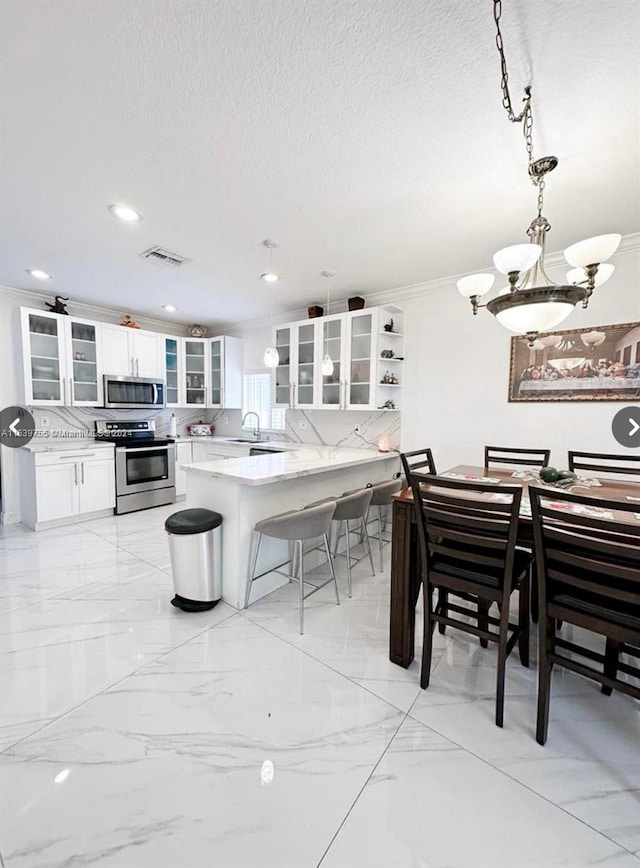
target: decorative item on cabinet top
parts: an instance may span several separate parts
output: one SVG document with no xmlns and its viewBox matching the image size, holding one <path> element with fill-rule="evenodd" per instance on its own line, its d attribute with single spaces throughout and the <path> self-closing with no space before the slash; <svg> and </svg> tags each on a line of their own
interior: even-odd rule
<svg viewBox="0 0 640 868">
<path fill-rule="evenodd" d="M 45 303 L 50 312 L 62 315 L 69 315 L 66 306 L 63 302 L 69 301 L 69 297 L 64 297 L 57 295 L 55 297 L 54 303 L 46 302 Z"/>
<path fill-rule="evenodd" d="M 130 314 L 125 314 L 124 320 L 119 324 L 122 326 L 135 329 L 139 329 L 141 327 L 132 319 Z"/>
<path fill-rule="evenodd" d="M 355 296 L 348 299 L 348 311 L 362 310 L 365 306 L 365 299 L 359 296 Z"/>
<path fill-rule="evenodd" d="M 313 318 L 322 317 L 324 313 L 323 307 L 319 305 L 312 305 L 308 307 L 308 317 Z"/>
<path fill-rule="evenodd" d="M 192 324 L 194 325 L 189 326 L 189 333 L 191 337 L 198 338 L 202 338 L 206 336 L 206 328 L 201 325 L 197 324 Z"/>
</svg>

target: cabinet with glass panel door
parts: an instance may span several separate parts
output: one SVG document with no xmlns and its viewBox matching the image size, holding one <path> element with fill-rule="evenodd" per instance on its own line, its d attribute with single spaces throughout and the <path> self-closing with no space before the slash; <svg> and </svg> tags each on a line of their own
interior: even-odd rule
<svg viewBox="0 0 640 868">
<path fill-rule="evenodd" d="M 229 336 L 220 336 L 210 339 L 210 384 L 208 406 L 215 408 L 240 409 L 242 405 L 242 340 Z"/>
<path fill-rule="evenodd" d="M 99 324 L 88 320 L 22 308 L 21 313 L 25 404 L 38 406 L 57 405 L 96 406 L 102 404 L 102 366 Z"/>
<path fill-rule="evenodd" d="M 184 405 L 206 407 L 209 383 L 208 344 L 207 339 L 184 338 L 183 343 L 183 359 Z"/>
<path fill-rule="evenodd" d="M 317 319 L 318 339 L 318 345 L 317 354 L 319 362 L 317 366 L 319 373 L 318 407 L 322 409 L 343 409 L 345 398 L 345 367 L 346 345 L 345 334 L 346 314 L 337 314 Z M 327 376 L 322 373 L 321 366 L 323 358 L 328 355 L 333 365 L 333 372 Z"/>
<path fill-rule="evenodd" d="M 273 340 L 278 353 L 278 364 L 274 370 L 274 406 L 287 408 L 293 405 L 292 338 L 293 325 L 286 325 L 275 328 Z"/>
<path fill-rule="evenodd" d="M 182 350 L 182 338 L 170 336 L 164 336 L 163 341 L 164 356 L 163 361 L 164 368 L 165 394 L 166 406 L 172 408 L 180 407 L 183 403 L 182 391 L 183 379 L 183 366 L 184 360 Z"/>
<path fill-rule="evenodd" d="M 376 390 L 376 352 L 378 319 L 376 307 L 347 314 L 345 319 L 347 347 L 348 368 L 346 372 L 346 382 L 343 409 L 369 410 L 375 408 Z"/>
</svg>

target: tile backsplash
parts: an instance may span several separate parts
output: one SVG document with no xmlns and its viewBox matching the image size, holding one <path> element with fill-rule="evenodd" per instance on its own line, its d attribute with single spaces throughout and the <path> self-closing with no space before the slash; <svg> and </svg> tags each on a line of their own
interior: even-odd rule
<svg viewBox="0 0 640 868">
<path fill-rule="evenodd" d="M 286 431 L 269 433 L 270 438 L 302 443 L 368 448 L 375 447 L 380 436 L 387 435 L 392 447 L 400 446 L 400 414 L 395 412 L 375 411 L 288 410 L 286 414 Z M 218 410 L 206 409 L 120 410 L 85 407 L 56 407 L 29 407 L 38 428 L 44 428 L 42 422 L 43 416 L 49 420 L 48 428 L 54 437 L 56 431 L 65 432 L 87 432 L 91 437 L 96 419 L 128 420 L 155 419 L 157 436 L 168 437 L 171 414 L 176 413 L 178 435 L 187 435 L 187 425 L 203 421 L 208 424 L 215 423 L 217 436 L 243 436 L 241 424 L 242 412 L 238 410 Z M 359 435 L 353 431 L 357 426 Z"/>
</svg>

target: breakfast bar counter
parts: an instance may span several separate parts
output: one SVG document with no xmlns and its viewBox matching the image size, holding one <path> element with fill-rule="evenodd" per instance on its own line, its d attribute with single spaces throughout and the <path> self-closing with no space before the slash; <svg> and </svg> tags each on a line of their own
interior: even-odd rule
<svg viewBox="0 0 640 868">
<path fill-rule="evenodd" d="M 223 600 L 236 608 L 244 606 L 252 529 L 258 520 L 290 510 L 301 508 L 321 498 L 340 495 L 345 491 L 391 478 L 400 469 L 397 452 L 381 453 L 375 450 L 324 446 L 301 446 L 285 452 L 219 460 L 187 465 L 187 508 L 202 507 L 219 512 L 223 517 L 222 532 Z M 276 573 L 266 571 L 283 563 L 288 557 L 288 545 L 280 540 L 264 539 L 257 571 L 266 574 L 253 583 L 251 603 L 286 583 L 286 578 Z"/>
</svg>

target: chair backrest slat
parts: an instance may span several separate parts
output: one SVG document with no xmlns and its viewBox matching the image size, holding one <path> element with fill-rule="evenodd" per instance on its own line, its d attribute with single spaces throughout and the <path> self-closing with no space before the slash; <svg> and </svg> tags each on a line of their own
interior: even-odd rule
<svg viewBox="0 0 640 868">
<path fill-rule="evenodd" d="M 400 456 L 404 473 L 407 479 L 407 484 L 409 485 L 408 479 L 411 472 L 420 470 L 429 474 L 435 475 L 437 472 L 431 448 L 422 449 L 401 453 Z"/>
<path fill-rule="evenodd" d="M 619 611 L 622 617 L 631 616 L 640 620 L 640 522 L 634 516 L 628 503 L 578 495 L 568 492 L 553 492 L 530 485 L 529 492 L 531 504 L 542 617 L 548 601 L 561 596 L 565 606 L 573 605 L 576 611 L 589 607 L 590 611 L 601 609 L 601 617 L 605 619 L 605 610 Z M 550 507 L 553 502 L 562 505 L 562 509 Z"/>
<path fill-rule="evenodd" d="M 423 562 L 427 572 L 433 571 L 435 575 L 445 559 L 448 569 L 456 568 L 470 574 L 489 571 L 507 593 L 509 593 L 517 533 L 517 526 L 522 490 L 521 486 L 509 486 L 452 479 L 413 471 L 409 476 L 420 533 L 419 537 Z M 488 499 L 499 493 L 499 499 Z"/>
<path fill-rule="evenodd" d="M 550 458 L 550 449 L 537 449 L 504 447 L 492 446 L 485 446 L 484 453 L 484 466 L 487 470 L 491 465 L 522 465 L 532 467 L 544 467 L 548 466 Z"/>
<path fill-rule="evenodd" d="M 568 453 L 568 466 L 570 471 L 586 471 L 592 473 L 615 473 L 640 476 L 640 456 L 570 451 Z"/>
<path fill-rule="evenodd" d="M 576 575 L 572 574 L 566 574 L 559 570 L 549 569 L 549 577 L 559 585 L 562 585 L 566 590 L 570 587 L 574 587 L 585 592 L 589 597 L 593 598 L 600 595 L 598 583 L 591 582 Z M 615 588 L 610 588 L 607 595 L 607 599 L 612 603 L 616 601 L 628 604 L 637 603 L 638 591 L 626 591 Z"/>
</svg>

